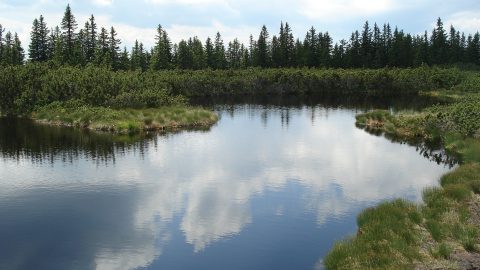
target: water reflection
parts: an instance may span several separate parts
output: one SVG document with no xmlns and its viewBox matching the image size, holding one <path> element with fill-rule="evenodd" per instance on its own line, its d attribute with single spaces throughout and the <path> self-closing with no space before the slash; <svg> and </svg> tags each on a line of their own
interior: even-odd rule
<svg viewBox="0 0 480 270">
<path fill-rule="evenodd" d="M 381 137 L 373 136 L 354 126 L 355 110 L 322 105 L 296 106 L 237 105 L 214 106 L 221 116 L 221 121 L 208 132 L 187 132 L 133 139 L 127 142 L 112 141 L 109 136 L 38 126 L 24 121 L 0 122 L 0 152 L 3 158 L 0 167 L 0 269 L 9 269 L 310 269 L 314 268 L 318 258 L 323 256 L 335 240 L 355 231 L 355 217 L 360 210 L 383 200 L 398 196 L 418 200 L 422 189 L 433 184 L 449 168 L 424 158 L 411 146 L 393 143 Z M 7 127 L 14 129 L 16 133 L 7 133 Z"/>
</svg>

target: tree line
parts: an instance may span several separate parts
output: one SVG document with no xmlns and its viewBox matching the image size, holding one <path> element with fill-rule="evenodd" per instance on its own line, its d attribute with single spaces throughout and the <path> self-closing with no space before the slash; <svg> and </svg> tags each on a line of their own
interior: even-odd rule
<svg viewBox="0 0 480 270">
<path fill-rule="evenodd" d="M 53 62 L 59 65 L 84 66 L 90 64 L 110 68 L 114 70 L 159 70 L 182 69 L 196 70 L 203 69 L 236 69 L 252 67 L 272 68 L 291 67 L 358 68 L 413 67 L 424 65 L 450 65 L 460 63 L 466 63 L 480 65 L 480 32 L 466 35 L 451 26 L 447 32 L 440 17 L 430 34 L 427 30 L 421 35 L 412 35 L 388 24 L 371 26 L 367 20 L 361 31 L 354 31 L 348 40 L 343 39 L 334 44 L 329 32 L 319 32 L 312 26 L 307 32 L 303 40 L 294 37 L 288 23 L 281 23 L 279 33 L 271 37 L 267 28 L 263 26 L 257 39 L 252 34 L 248 45 L 242 44 L 237 38 L 225 44 L 220 33 L 204 42 L 196 36 L 173 44 L 164 28 L 160 24 L 156 30 L 155 45 L 150 49 L 146 48 L 142 42 L 136 41 L 131 51 L 125 47 L 121 50 L 121 42 L 114 27 L 106 28 L 98 27 L 93 14 L 80 30 L 69 5 L 67 5 L 61 24 L 53 28 L 48 28 L 43 16 L 36 18 L 33 22 L 27 60 L 25 62 L 25 52 L 16 33 L 6 32 L 0 24 L 0 65 L 18 65 L 28 62 Z"/>
</svg>

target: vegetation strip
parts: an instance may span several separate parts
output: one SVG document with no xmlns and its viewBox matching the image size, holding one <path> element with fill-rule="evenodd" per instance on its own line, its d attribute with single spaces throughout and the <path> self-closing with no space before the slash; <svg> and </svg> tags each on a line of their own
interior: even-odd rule
<svg viewBox="0 0 480 270">
<path fill-rule="evenodd" d="M 95 107 L 79 104 L 79 102 L 72 101 L 64 103 L 56 102 L 40 108 L 31 115 L 36 121 L 46 123 L 53 125 L 70 126 L 88 129 L 96 131 L 102 131 L 123 134 L 130 134 L 150 131 L 169 130 L 183 128 L 195 128 L 210 127 L 218 120 L 218 116 L 213 112 L 199 108 L 181 107 L 169 107 L 142 109 L 116 109 L 101 107 Z"/>
<path fill-rule="evenodd" d="M 456 99 L 454 103 L 430 107 L 419 113 L 404 112 L 392 115 L 389 111 L 374 111 L 357 115 L 357 125 L 373 132 L 382 132 L 386 135 L 406 141 L 432 141 L 439 140 L 450 153 L 460 156 L 461 165 L 452 172 L 443 176 L 440 181 L 441 187 L 427 188 L 423 194 L 423 204 L 419 205 L 403 200 L 385 202 L 376 207 L 365 210 L 357 219 L 359 228 L 357 236 L 337 243 L 323 261 L 328 269 L 472 269 L 480 264 L 479 250 L 480 246 L 480 104 L 480 95 L 476 94 Z"/>
</svg>

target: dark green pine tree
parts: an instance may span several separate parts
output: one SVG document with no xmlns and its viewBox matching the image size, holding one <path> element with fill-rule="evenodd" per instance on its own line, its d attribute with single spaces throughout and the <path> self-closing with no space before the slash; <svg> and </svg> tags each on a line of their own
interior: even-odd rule
<svg viewBox="0 0 480 270">
<path fill-rule="evenodd" d="M 272 57 L 271 66 L 275 68 L 280 67 L 282 67 L 285 63 L 282 53 L 281 46 L 279 38 L 278 38 L 274 35 L 272 39 L 271 46 L 271 53 Z"/>
<path fill-rule="evenodd" d="M 249 42 L 249 66 L 258 66 L 258 46 L 257 42 L 253 39 L 253 35 L 250 35 Z"/>
<path fill-rule="evenodd" d="M 139 43 L 137 39 L 134 46 L 132 50 L 131 63 L 131 69 L 134 70 L 139 70 L 143 71 L 147 70 L 148 58 L 144 49 L 144 44 L 140 42 Z"/>
<path fill-rule="evenodd" d="M 269 67 L 271 62 L 270 51 L 269 33 L 265 25 L 263 25 L 257 43 L 257 50 L 258 48 L 257 57 L 257 64 L 255 65 L 265 68 Z"/>
<path fill-rule="evenodd" d="M 428 65 L 429 63 L 429 47 L 430 47 L 429 43 L 428 34 L 426 30 L 423 36 L 418 36 L 416 39 L 415 51 L 415 56 L 413 64 L 415 66 Z"/>
<path fill-rule="evenodd" d="M 83 29 L 82 29 L 78 32 L 75 44 L 75 52 L 74 50 L 75 60 L 76 64 L 79 65 L 84 66 L 87 62 L 86 63 L 86 58 L 87 44 L 88 36 L 85 30 Z"/>
<path fill-rule="evenodd" d="M 467 40 L 466 57 L 465 62 L 473 63 L 479 65 L 480 65 L 480 33 L 478 32 L 473 35 L 474 36 L 470 35 L 469 36 Z"/>
<path fill-rule="evenodd" d="M 85 59 L 87 63 L 91 63 L 95 61 L 95 57 L 97 44 L 97 25 L 95 21 L 95 18 L 92 14 L 89 19 L 85 24 L 84 30 L 86 34 L 85 51 Z"/>
<path fill-rule="evenodd" d="M 191 69 L 193 65 L 192 66 L 193 59 L 191 51 L 186 40 L 181 40 L 178 44 L 177 58 L 176 61 L 179 69 Z"/>
<path fill-rule="evenodd" d="M 304 67 L 306 62 L 305 55 L 305 51 L 303 46 L 304 44 L 297 38 L 295 43 L 294 58 L 293 56 L 292 66 L 295 67 Z"/>
<path fill-rule="evenodd" d="M 318 47 L 319 62 L 320 66 L 325 67 L 330 67 L 332 49 L 332 45 L 333 41 L 328 32 L 324 33 L 326 34 L 319 33 L 318 41 L 319 49 Z"/>
<path fill-rule="evenodd" d="M 3 56 L 4 46 L 3 41 L 4 43 L 3 38 L 3 33 L 5 30 L 1 24 L 0 25 L 0 66 L 2 65 L 4 60 Z"/>
<path fill-rule="evenodd" d="M 124 48 L 121 54 L 120 53 L 119 64 L 118 69 L 121 70 L 126 71 L 130 69 L 130 56 L 128 51 L 126 47 L 124 47 Z"/>
<path fill-rule="evenodd" d="M 49 60 L 49 34 L 50 32 L 42 15 L 41 14 L 38 21 L 39 23 L 38 33 L 39 49 L 39 61 L 43 62 Z"/>
<path fill-rule="evenodd" d="M 281 56 L 282 54 L 281 66 L 284 67 L 289 67 L 293 66 L 293 60 L 295 53 L 295 41 L 293 36 L 292 31 L 287 21 L 284 26 L 282 30 L 282 23 L 281 25 L 280 42 Z"/>
<path fill-rule="evenodd" d="M 77 24 L 74 16 L 72 12 L 69 4 L 68 4 L 63 17 L 61 24 L 63 44 L 63 58 L 64 62 L 70 64 L 75 65 L 78 61 L 76 53 L 76 39 L 77 37 L 75 32 L 77 27 Z"/>
<path fill-rule="evenodd" d="M 360 54 L 362 55 L 362 66 L 365 67 L 372 67 L 373 59 L 373 55 L 374 55 L 373 51 L 372 38 L 373 34 L 370 28 L 369 23 L 367 20 L 364 25 L 362 33 L 361 46 Z"/>
<path fill-rule="evenodd" d="M 384 42 L 382 36 L 381 31 L 376 22 L 374 25 L 373 33 L 372 46 L 373 52 L 372 67 L 375 68 L 379 68 L 384 66 L 385 62 L 384 55 L 385 57 L 385 51 Z"/>
<path fill-rule="evenodd" d="M 170 69 L 172 64 L 172 51 L 171 42 L 166 31 L 165 31 L 160 24 L 157 29 L 156 43 L 153 49 L 152 57 L 150 65 L 150 69 L 155 70 Z"/>
<path fill-rule="evenodd" d="M 12 52 L 12 60 L 11 64 L 16 65 L 21 65 L 24 63 L 25 57 L 24 50 L 21 44 L 21 42 L 17 33 L 16 34 L 15 32 L 14 37 Z"/>
<path fill-rule="evenodd" d="M 458 63 L 462 61 L 464 52 L 464 45 L 462 42 L 461 36 L 460 32 L 455 29 L 453 25 L 451 25 L 450 30 L 448 43 L 449 47 L 449 63 L 454 64 L 454 63 Z"/>
<path fill-rule="evenodd" d="M 34 62 L 39 62 L 40 60 L 40 48 L 39 27 L 39 23 L 38 19 L 35 18 L 33 22 L 32 29 L 30 34 L 29 55 L 30 60 Z"/>
<path fill-rule="evenodd" d="M 197 38 L 199 37 L 193 37 L 195 38 L 189 40 L 189 45 L 192 56 L 192 69 L 198 70 L 203 69 L 207 66 L 207 61 L 206 56 L 202 42 Z"/>
<path fill-rule="evenodd" d="M 433 64 L 445 64 L 448 60 L 448 48 L 447 37 L 446 33 L 444 29 L 442 19 L 438 18 L 436 26 L 432 33 L 431 40 L 431 52 L 430 50 L 431 62 Z"/>
<path fill-rule="evenodd" d="M 4 29 L 2 25 L 0 23 L 0 67 L 3 64 L 4 60 L 4 47 L 5 47 L 4 43 L 4 39 L 3 35 L 5 30 Z"/>
<path fill-rule="evenodd" d="M 225 69 L 227 66 L 225 47 L 223 41 L 219 32 L 217 32 L 215 39 L 214 48 L 215 69 Z"/>
<path fill-rule="evenodd" d="M 51 34 L 49 40 L 49 59 L 52 59 L 55 63 L 60 64 L 63 62 L 63 40 L 60 29 L 57 25 L 51 32 Z"/>
<path fill-rule="evenodd" d="M 306 35 L 303 46 L 304 52 L 305 65 L 309 67 L 318 67 L 319 65 L 318 42 L 318 36 L 314 27 L 312 26 Z"/>
<path fill-rule="evenodd" d="M 110 62 L 113 70 L 117 70 L 119 69 L 120 55 L 120 47 L 121 43 L 120 39 L 117 38 L 117 33 L 113 26 L 112 28 L 111 26 L 108 42 Z"/>
<path fill-rule="evenodd" d="M 12 34 L 9 30 L 5 35 L 5 41 L 3 45 L 3 54 L 2 52 L 3 64 L 6 65 L 11 65 L 12 63 L 12 54 L 13 54 L 12 50 L 13 44 L 13 39 Z"/>
<path fill-rule="evenodd" d="M 227 52 L 227 59 L 229 68 L 239 69 L 242 65 L 242 58 L 244 53 L 243 50 L 243 46 L 237 38 L 236 38 L 231 42 L 229 42 Z"/>
<path fill-rule="evenodd" d="M 347 44 L 345 40 L 342 40 L 334 46 L 332 54 L 331 66 L 335 68 L 344 68 L 345 66 L 345 50 L 347 46 L 345 45 Z"/>
<path fill-rule="evenodd" d="M 360 33 L 356 30 L 351 36 L 347 50 L 346 61 L 346 67 L 354 68 L 358 68 L 362 66 L 362 60 L 361 62 L 362 57 L 361 52 L 361 46 Z"/>
<path fill-rule="evenodd" d="M 241 62 L 241 68 L 243 68 L 244 69 L 249 67 L 250 65 L 250 53 L 248 49 L 242 43 L 241 48 L 242 55 Z"/>
<path fill-rule="evenodd" d="M 208 37 L 205 44 L 205 50 L 207 65 L 208 68 L 215 68 L 215 52 L 214 45 L 210 37 Z"/>
<path fill-rule="evenodd" d="M 97 44 L 96 48 L 95 61 L 96 65 L 104 66 L 109 68 L 113 66 L 112 65 L 110 54 L 110 48 L 109 39 L 110 39 L 108 31 L 104 28 L 102 27 L 98 36 Z"/>
</svg>

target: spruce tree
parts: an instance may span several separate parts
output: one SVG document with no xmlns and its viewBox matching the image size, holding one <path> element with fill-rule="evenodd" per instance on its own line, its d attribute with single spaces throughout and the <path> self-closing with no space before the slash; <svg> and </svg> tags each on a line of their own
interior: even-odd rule
<svg viewBox="0 0 480 270">
<path fill-rule="evenodd" d="M 120 47 L 121 43 L 120 39 L 117 38 L 117 33 L 113 26 L 111 27 L 109 36 L 108 40 L 109 54 L 111 66 L 116 71 L 119 67 Z"/>
<path fill-rule="evenodd" d="M 199 37 L 194 37 L 194 38 L 190 40 L 189 45 L 192 55 L 192 68 L 196 70 L 204 69 L 207 65 L 206 56 L 203 46 L 202 42 L 197 38 Z"/>
<path fill-rule="evenodd" d="M 205 44 L 205 50 L 207 65 L 208 68 L 215 68 L 215 52 L 214 45 L 210 37 L 208 37 Z"/>
<path fill-rule="evenodd" d="M 223 41 L 219 32 L 217 32 L 215 39 L 214 50 L 215 68 L 218 69 L 225 69 L 227 64 L 226 59 L 225 51 L 225 47 Z"/>
<path fill-rule="evenodd" d="M 373 35 L 370 29 L 369 23 L 367 20 L 364 25 L 362 33 L 361 48 L 360 54 L 362 55 L 362 66 L 365 67 L 372 67 L 373 57 L 372 35 Z"/>
<path fill-rule="evenodd" d="M 63 17 L 61 24 L 63 44 L 63 58 L 66 63 L 72 64 L 76 64 L 75 46 L 76 40 L 76 35 L 75 30 L 76 32 L 77 24 L 75 18 L 72 12 L 69 4 L 68 4 Z"/>
<path fill-rule="evenodd" d="M 448 50 L 447 37 L 446 33 L 444 29 L 442 20 L 439 17 L 437 21 L 436 28 L 432 31 L 431 42 L 431 52 L 430 52 L 432 64 L 445 64 L 448 60 Z"/>
<path fill-rule="evenodd" d="M 153 49 L 151 62 L 150 65 L 150 69 L 154 70 L 169 69 L 171 66 L 172 56 L 171 47 L 171 43 L 167 33 L 160 24 L 157 29 L 157 34 L 155 38 L 156 39 L 156 43 Z"/>
<path fill-rule="evenodd" d="M 3 34 L 5 30 L 4 29 L 0 23 L 0 67 L 4 61 L 4 41 Z"/>
<path fill-rule="evenodd" d="M 108 31 L 103 27 L 102 27 L 99 34 L 96 49 L 95 64 L 107 67 L 112 67 L 112 63 L 110 53 L 110 43 L 109 45 L 110 37 Z"/>
<path fill-rule="evenodd" d="M 39 38 L 39 24 L 38 19 L 35 18 L 33 22 L 32 28 L 30 36 L 31 36 L 29 47 L 29 57 L 31 61 L 35 62 L 40 61 L 39 58 L 40 58 L 39 53 L 40 49 Z"/>
<path fill-rule="evenodd" d="M 270 56 L 270 51 L 269 34 L 267 29 L 265 25 L 263 25 L 257 43 L 258 52 L 257 53 L 257 66 L 259 66 L 263 68 L 265 68 L 269 67 L 271 61 Z"/>
<path fill-rule="evenodd" d="M 274 35 L 272 39 L 271 48 L 271 53 L 272 57 L 271 66 L 275 68 L 283 66 L 285 62 L 283 57 L 282 54 L 281 45 L 279 39 Z"/>
<path fill-rule="evenodd" d="M 229 42 L 227 51 L 227 55 L 228 65 L 230 68 L 234 68 L 236 69 L 241 67 L 242 65 L 243 49 L 243 45 L 241 45 L 239 41 L 236 37 L 232 42 Z"/>
<path fill-rule="evenodd" d="M 318 67 L 319 65 L 318 46 L 319 48 L 318 41 L 318 36 L 317 36 L 315 28 L 312 26 L 306 35 L 303 46 L 304 48 L 305 65 L 309 67 Z"/>
<path fill-rule="evenodd" d="M 118 68 L 119 70 L 123 70 L 125 71 L 130 69 L 130 58 L 129 53 L 126 47 L 124 47 L 124 49 L 121 54 L 119 59 L 119 63 Z"/>
<path fill-rule="evenodd" d="M 178 43 L 177 60 L 177 64 L 180 69 L 191 69 L 193 65 L 192 64 L 193 60 L 191 51 L 186 40 L 182 40 Z"/>
<path fill-rule="evenodd" d="M 24 63 L 24 59 L 25 55 L 24 54 L 24 50 L 22 47 L 21 42 L 19 38 L 17 33 L 15 33 L 14 36 L 13 44 L 12 49 L 12 59 L 11 64 L 16 65 L 21 65 Z"/>
<path fill-rule="evenodd" d="M 49 31 L 44 20 L 43 16 L 40 16 L 39 19 L 34 19 L 32 27 L 32 30 L 30 34 L 31 40 L 29 46 L 29 56 L 30 60 L 36 62 L 40 62 L 47 61 L 49 57 L 48 56 L 49 45 L 48 42 L 48 37 Z"/>
<path fill-rule="evenodd" d="M 89 19 L 85 24 L 85 29 L 84 27 L 87 36 L 86 39 L 86 43 L 85 58 L 88 63 L 94 62 L 97 44 L 97 25 L 95 21 L 95 18 L 92 14 Z"/>
</svg>

